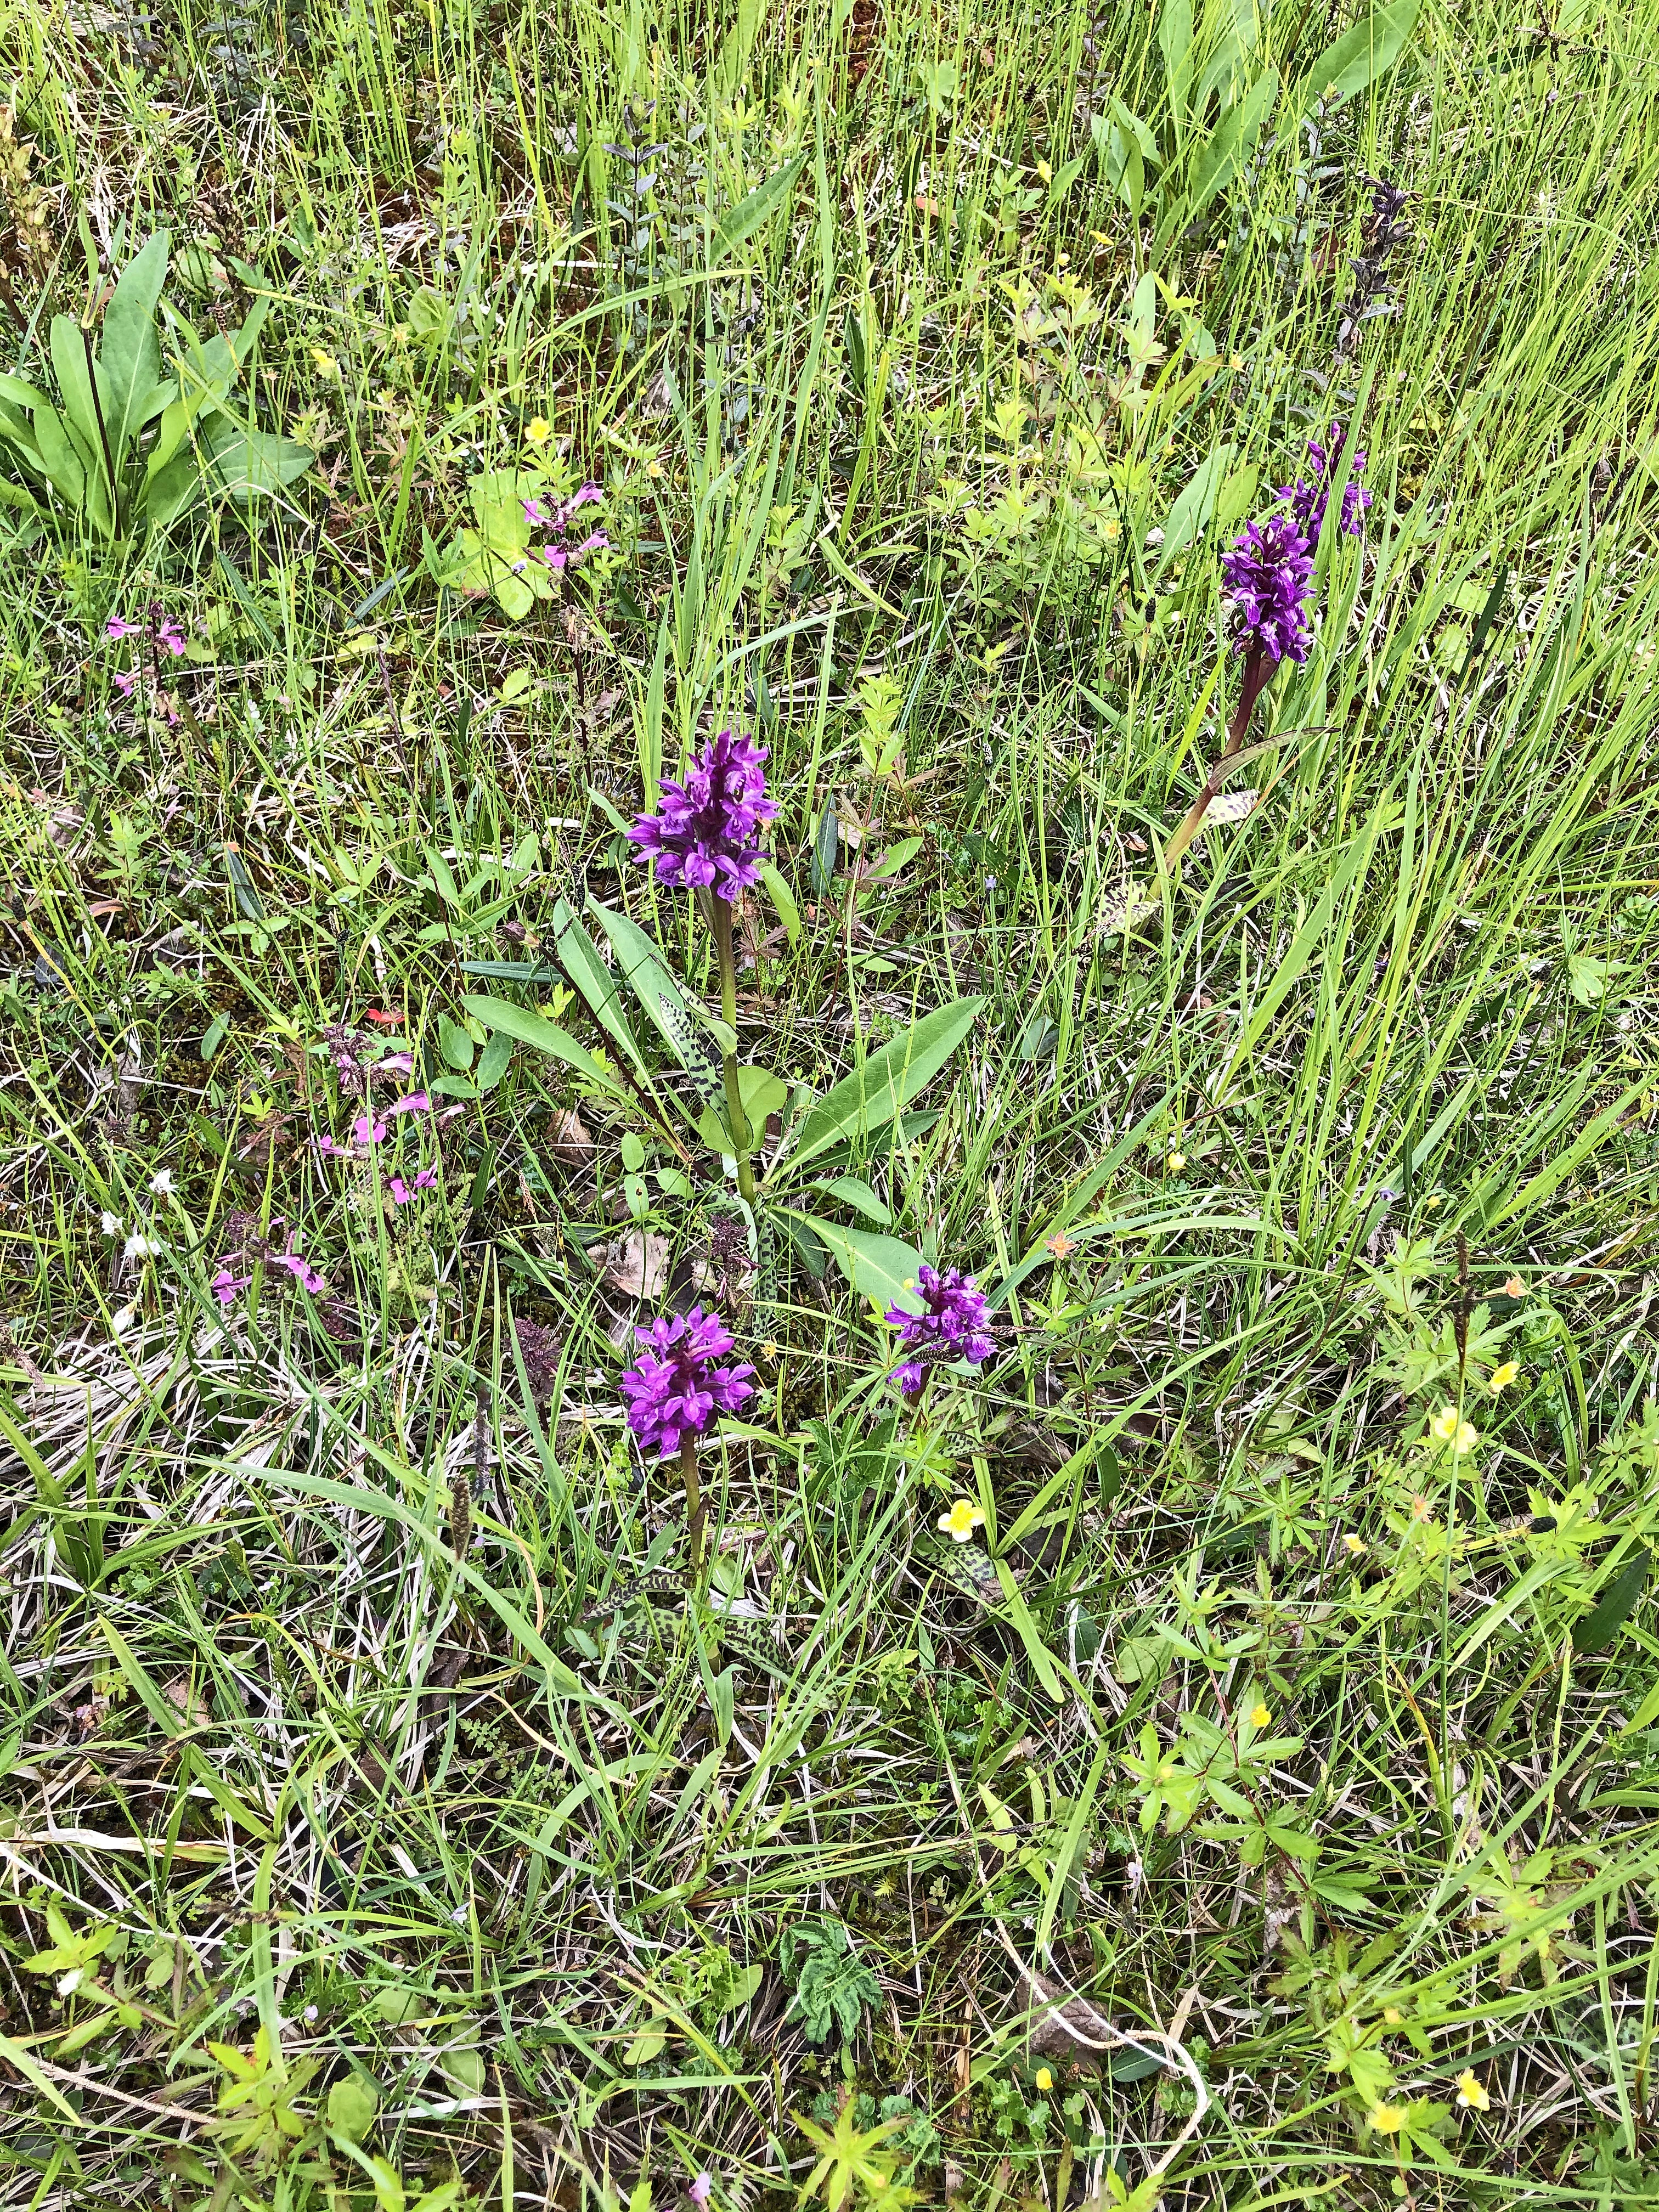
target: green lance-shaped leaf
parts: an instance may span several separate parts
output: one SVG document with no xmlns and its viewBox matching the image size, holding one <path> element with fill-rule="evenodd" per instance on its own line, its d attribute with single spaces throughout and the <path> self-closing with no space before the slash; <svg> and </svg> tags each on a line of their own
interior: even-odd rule
<svg viewBox="0 0 1659 2212">
<path fill-rule="evenodd" d="M 835 1085 L 805 1115 L 784 1166 L 792 1170 L 842 1139 L 865 1134 L 890 1121 L 945 1065 L 983 1010 L 984 999 L 974 996 L 935 1011 L 867 1058 L 862 1066 Z"/>
</svg>

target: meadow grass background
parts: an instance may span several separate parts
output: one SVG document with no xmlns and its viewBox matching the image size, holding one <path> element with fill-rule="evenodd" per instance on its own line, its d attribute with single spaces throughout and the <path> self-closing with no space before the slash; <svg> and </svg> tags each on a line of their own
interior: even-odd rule
<svg viewBox="0 0 1659 2212">
<path fill-rule="evenodd" d="M 0 1665 L 0 2199 L 9 2205 L 673 2204 L 706 2172 L 714 2201 L 1231 2206 L 1654 2203 L 1659 1680 L 1645 1568 L 1659 1508 L 1656 1366 L 1655 725 L 1659 15 L 1647 0 L 1383 9 L 1354 48 L 1343 7 L 790 4 L 163 7 L 13 5 L 4 11 L 7 365 L 38 379 L 50 314 L 82 315 L 154 229 L 171 234 L 170 301 L 204 333 L 270 304 L 240 392 L 250 415 L 317 455 L 288 491 L 116 546 L 63 517 L 0 548 L 4 975 L 0 1084 L 4 1656 Z M 871 1303 L 779 1218 L 753 1266 L 716 1161 L 654 1111 L 676 1074 L 655 1042 L 622 1093 L 526 1047 L 493 1054 L 465 996 L 509 998 L 630 1067 L 555 955 L 556 902 L 626 907 L 707 998 L 707 941 L 617 837 L 692 744 L 730 722 L 769 744 L 781 879 L 739 915 L 744 1054 L 819 1092 L 918 1015 L 970 995 L 982 1011 L 912 1115 L 826 1159 L 809 1212 L 975 1271 L 996 1297 L 997 1358 L 899 1417 Z M 1253 788 L 1172 875 L 1157 860 L 1215 754 L 1232 693 L 1215 552 L 1336 416 L 1367 452 L 1365 534 L 1321 549 L 1317 643 L 1268 693 Z M 678 1486 L 633 1450 L 615 1389 L 635 1321 L 698 1293 L 720 1299 L 763 1388 L 705 1462 L 720 1534 L 711 1600 L 688 1602 Z M 453 582 L 473 478 L 527 465 L 601 485 L 610 544 L 520 621 Z M 404 1044 L 449 1096 L 386 1141 L 437 1182 L 397 1208 L 313 1141 L 349 1133 L 338 1031 Z M 155 601 L 189 642 L 124 697 L 106 623 Z M 298 1238 L 327 1297 L 264 1263 L 230 1309 L 209 1289 L 222 1259 Z M 934 1527 L 957 1496 L 986 1515 L 963 1547 Z"/>
</svg>

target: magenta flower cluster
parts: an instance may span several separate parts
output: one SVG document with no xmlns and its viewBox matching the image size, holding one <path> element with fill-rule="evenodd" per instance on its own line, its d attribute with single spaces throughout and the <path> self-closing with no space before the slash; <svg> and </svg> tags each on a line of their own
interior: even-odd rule
<svg viewBox="0 0 1659 2212">
<path fill-rule="evenodd" d="M 185 652 L 185 638 L 176 619 L 167 615 L 159 601 L 151 601 L 146 607 L 140 620 L 129 620 L 118 615 L 112 617 L 106 625 L 106 636 L 117 643 L 131 637 L 143 640 L 153 663 L 159 666 L 160 654 L 163 652 L 176 659 Z M 131 698 L 143 672 L 142 666 L 113 672 L 112 681 L 124 696 Z M 166 698 L 157 701 L 171 724 L 179 718 Z"/>
<path fill-rule="evenodd" d="M 521 501 L 526 521 L 533 528 L 543 528 L 556 535 L 532 550 L 532 557 L 541 559 L 555 574 L 579 565 L 592 553 L 608 549 L 610 541 L 603 529 L 592 532 L 578 544 L 568 544 L 569 525 L 580 509 L 601 499 L 602 489 L 597 483 L 583 483 L 570 498 L 547 508 L 533 497 Z"/>
<path fill-rule="evenodd" d="M 1276 513 L 1260 522 L 1252 521 L 1220 560 L 1225 589 L 1231 605 L 1236 646 L 1247 658 L 1263 656 L 1275 664 L 1286 658 L 1303 665 L 1311 635 L 1308 606 L 1314 565 L 1309 543 L 1291 515 Z"/>
<path fill-rule="evenodd" d="M 995 1344 L 989 1332 L 987 1300 L 973 1279 L 951 1267 L 940 1273 L 924 1262 L 919 1269 L 917 1290 L 925 1304 L 920 1314 L 896 1306 L 887 1310 L 885 1320 L 897 1330 L 908 1357 L 894 1371 L 894 1378 L 907 1396 L 921 1389 L 930 1366 L 960 1358 L 977 1366 L 992 1355 Z"/>
<path fill-rule="evenodd" d="M 662 781 L 659 812 L 638 817 L 627 835 L 655 866 L 659 881 L 708 890 L 731 904 L 741 890 L 757 882 L 765 854 L 757 837 L 762 826 L 776 817 L 778 806 L 765 795 L 765 749 L 727 729 L 715 737 L 694 762 L 683 783 L 666 777 Z"/>
<path fill-rule="evenodd" d="M 1315 551 L 1346 439 L 1345 426 L 1334 422 L 1328 433 L 1329 445 L 1309 441 L 1310 476 L 1279 488 L 1275 495 L 1286 507 L 1249 526 L 1221 558 L 1224 590 L 1231 605 L 1236 647 L 1249 661 L 1304 664 L 1311 635 L 1310 609 Z M 1339 528 L 1358 537 L 1372 495 L 1355 481 L 1366 463 L 1364 451 L 1355 453 L 1343 492 Z"/>
<path fill-rule="evenodd" d="M 636 1365 L 623 1373 L 619 1386 L 628 1403 L 628 1424 L 645 1448 L 667 1459 L 678 1454 L 684 1439 L 702 1434 L 717 1412 L 738 1413 L 752 1393 L 752 1365 L 722 1364 L 735 1347 L 735 1340 L 719 1314 L 695 1305 L 687 1315 L 665 1316 L 635 1332 L 642 1347 Z"/>
<path fill-rule="evenodd" d="M 1297 526 L 1310 549 L 1316 544 L 1328 502 L 1331 482 L 1340 464 L 1346 433 L 1340 421 L 1331 423 L 1328 433 L 1329 446 L 1311 439 L 1307 448 L 1312 481 L 1299 476 L 1292 484 L 1279 487 L 1275 496 L 1288 502 Z M 1357 481 L 1365 468 L 1367 455 L 1362 449 L 1353 454 L 1347 483 L 1344 484 L 1339 529 L 1353 538 L 1362 535 L 1364 513 L 1372 503 L 1372 494 Z"/>
</svg>

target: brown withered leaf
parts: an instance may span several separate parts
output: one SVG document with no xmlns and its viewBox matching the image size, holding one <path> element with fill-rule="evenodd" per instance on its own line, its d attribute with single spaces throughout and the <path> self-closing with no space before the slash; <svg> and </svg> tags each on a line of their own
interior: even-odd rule
<svg viewBox="0 0 1659 2212">
<path fill-rule="evenodd" d="M 654 1302 L 659 1299 L 667 1284 L 669 1271 L 669 1244 L 666 1237 L 638 1227 L 609 1247 L 603 1279 L 621 1294 L 637 1300 Z"/>
</svg>

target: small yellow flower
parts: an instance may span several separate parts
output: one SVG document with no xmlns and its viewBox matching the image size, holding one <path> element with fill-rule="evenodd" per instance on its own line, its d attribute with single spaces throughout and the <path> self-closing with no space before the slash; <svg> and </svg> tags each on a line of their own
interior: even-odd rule
<svg viewBox="0 0 1659 2212">
<path fill-rule="evenodd" d="M 331 354 L 319 347 L 310 349 L 313 363 L 319 374 L 328 381 L 337 380 L 340 374 L 338 362 Z"/>
<path fill-rule="evenodd" d="M 1429 1194 L 1425 1201 L 1425 1211 L 1437 1211 L 1445 1203 L 1444 1194 L 1436 1192 Z"/>
<path fill-rule="evenodd" d="M 1388 2135 L 1397 2133 L 1402 2125 L 1405 2116 L 1404 2108 L 1379 2100 L 1372 2107 L 1368 2116 L 1369 2125 L 1376 2132 Z"/>
<path fill-rule="evenodd" d="M 983 1525 L 986 1516 L 981 1508 L 964 1498 L 958 1498 L 948 1512 L 939 1516 L 937 1526 L 958 1543 L 967 1543 L 975 1529 Z"/>
<path fill-rule="evenodd" d="M 1502 1285 L 1503 1295 L 1510 1298 L 1517 1300 L 1525 1297 L 1526 1287 L 1522 1279 L 1516 1275 L 1510 1275 Z"/>
<path fill-rule="evenodd" d="M 1363 1539 L 1354 1533 L 1349 1532 L 1343 1536 L 1344 1545 L 1351 1555 L 1356 1558 L 1362 1556 L 1367 1552 L 1368 1547 Z"/>
<path fill-rule="evenodd" d="M 545 445 L 551 434 L 551 425 L 544 418 L 537 415 L 527 423 L 525 429 L 525 437 L 529 443 L 538 446 Z"/>
<path fill-rule="evenodd" d="M 1448 1404 L 1430 1422 L 1431 1434 L 1439 1442 L 1450 1444 L 1455 1454 L 1462 1455 L 1473 1450 L 1479 1442 L 1478 1433 L 1469 1422 L 1460 1419 L 1456 1407 Z"/>
<path fill-rule="evenodd" d="M 1249 1717 L 1251 1726 L 1257 1729 L 1265 1729 L 1272 1723 L 1273 1717 L 1270 1708 L 1263 1702 L 1259 1702 L 1252 1708 Z"/>
<path fill-rule="evenodd" d="M 1035 2083 L 1039 2091 L 1046 2093 L 1052 2090 L 1054 2084 L 1054 2078 L 1050 2069 L 1045 2065 L 1037 2069 L 1035 2078 Z"/>
<path fill-rule="evenodd" d="M 1382 2018 L 1387 2026 L 1397 2026 L 1402 2021 L 1403 2014 L 1398 2008 L 1394 2006 L 1384 2007 Z"/>
<path fill-rule="evenodd" d="M 1186 1167 L 1187 1162 L 1185 1155 L 1176 1150 L 1169 1154 L 1166 1164 L 1168 1170 L 1171 1173 L 1179 1173 Z"/>
<path fill-rule="evenodd" d="M 1516 1381 L 1520 1372 L 1517 1363 L 1510 1359 L 1503 1363 L 1493 1370 L 1489 1382 L 1489 1389 L 1495 1395 Z"/>
<path fill-rule="evenodd" d="M 1457 2103 L 1460 2107 L 1482 2112 L 1489 2111 L 1491 2104 L 1490 2095 L 1483 2083 L 1470 2069 L 1466 2069 L 1457 2078 Z"/>
</svg>

